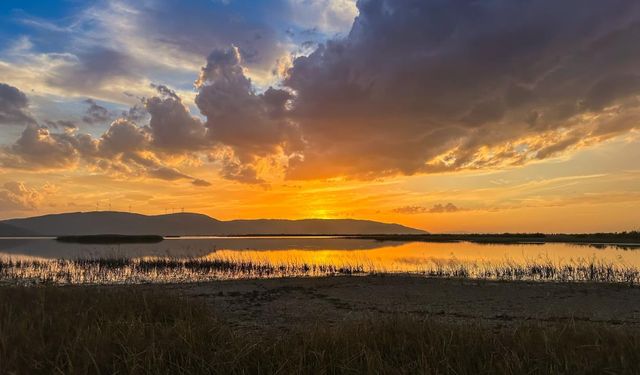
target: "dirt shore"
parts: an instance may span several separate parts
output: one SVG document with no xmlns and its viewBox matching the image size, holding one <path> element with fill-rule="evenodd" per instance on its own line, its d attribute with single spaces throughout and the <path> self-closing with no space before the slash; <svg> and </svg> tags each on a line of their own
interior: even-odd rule
<svg viewBox="0 0 640 375">
<path fill-rule="evenodd" d="M 289 329 L 297 325 L 313 324 L 317 322 L 332 323 L 348 320 L 396 314 L 410 314 L 461 323 L 477 322 L 498 327 L 508 327 L 518 322 L 549 323 L 571 320 L 596 324 L 640 326 L 640 288 L 620 285 L 569 283 L 506 282 L 424 278 L 404 275 L 349 277 L 299 278 L 224 281 L 194 284 L 174 284 L 163 287 L 187 296 L 204 300 L 233 326 L 251 329 Z"/>
</svg>

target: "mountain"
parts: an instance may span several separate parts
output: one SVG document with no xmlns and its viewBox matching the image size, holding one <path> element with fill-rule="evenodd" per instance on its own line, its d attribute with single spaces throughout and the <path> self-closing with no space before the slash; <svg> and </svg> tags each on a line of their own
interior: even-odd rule
<svg viewBox="0 0 640 375">
<path fill-rule="evenodd" d="M 343 219 L 322 219 L 282 220 L 270 219 L 221 221 L 202 214 L 190 213 L 181 213 L 151 216 L 131 213 L 107 211 L 94 211 L 57 214 L 27 218 L 4 220 L 0 224 L 28 232 L 49 236 L 103 234 L 148 234 L 171 235 L 196 235 L 303 234 L 317 235 L 328 234 L 422 234 L 427 232 L 399 225 L 365 220 Z"/>
<path fill-rule="evenodd" d="M 34 232 L 7 224 L 3 223 L 0 223 L 0 237 L 18 237 L 33 236 L 37 234 Z"/>
</svg>

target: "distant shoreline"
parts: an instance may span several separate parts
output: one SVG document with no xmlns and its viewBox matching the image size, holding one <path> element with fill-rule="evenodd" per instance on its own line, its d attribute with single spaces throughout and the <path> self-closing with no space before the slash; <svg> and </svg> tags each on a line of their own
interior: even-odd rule
<svg viewBox="0 0 640 375">
<path fill-rule="evenodd" d="M 56 241 L 70 243 L 97 244 L 115 244 L 138 243 L 157 243 L 163 241 L 165 237 L 158 235 L 129 235 L 107 234 L 103 234 L 99 235 L 88 235 L 66 236 L 61 236 L 55 237 Z"/>
<path fill-rule="evenodd" d="M 532 244 L 561 243 L 599 245 L 626 245 L 640 247 L 640 232 L 623 232 L 619 233 L 601 233 L 579 234 L 555 234 L 531 233 L 475 234 L 430 234 L 408 235 L 367 235 L 351 236 L 351 238 L 376 240 L 381 241 L 416 242 L 468 242 L 484 244 Z"/>
<path fill-rule="evenodd" d="M 46 239 L 55 239 L 61 242 L 92 243 L 148 243 L 159 242 L 165 239 L 196 238 L 201 237 L 240 238 L 290 238 L 303 237 L 326 238 L 355 239 L 397 242 L 432 242 L 436 243 L 457 242 L 469 242 L 483 244 L 534 244 L 557 243 L 580 244 L 597 246 L 618 245 L 625 245 L 635 247 L 640 247 L 640 232 L 621 232 L 615 233 L 556 234 L 532 233 L 473 234 L 347 234 L 281 233 L 215 234 L 185 235 L 136 235 L 102 234 L 59 236 L 30 236 L 24 237 L 0 236 L 0 239 L 41 238 Z"/>
</svg>

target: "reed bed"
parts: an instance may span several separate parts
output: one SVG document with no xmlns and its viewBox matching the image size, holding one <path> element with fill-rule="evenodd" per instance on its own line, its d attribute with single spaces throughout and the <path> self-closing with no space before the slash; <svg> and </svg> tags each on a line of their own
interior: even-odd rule
<svg viewBox="0 0 640 375">
<path fill-rule="evenodd" d="M 640 285 L 640 269 L 634 266 L 606 262 L 595 259 L 581 259 L 558 263 L 542 259 L 524 262 L 518 262 L 506 260 L 500 263 L 434 259 L 427 260 L 410 268 L 404 267 L 385 267 L 372 263 L 353 261 L 343 261 L 335 264 L 302 262 L 297 260 L 271 262 L 266 259 L 249 260 L 245 258 L 217 258 L 213 257 L 185 258 L 162 257 L 158 258 L 126 258 L 64 259 L 46 260 L 40 259 L 0 260 L 0 281 L 21 284 L 125 284 L 199 282 L 230 279 L 356 275 L 391 273 L 406 273 L 443 278 L 461 278 L 517 281 L 621 283 L 631 285 Z"/>
<path fill-rule="evenodd" d="M 17 283 L 38 284 L 123 284 L 158 283 L 199 282 L 217 280 L 251 278 L 264 278 L 306 276 L 322 276 L 364 274 L 365 270 L 359 265 L 338 265 L 298 263 L 292 262 L 276 264 L 229 259 L 185 258 L 113 258 L 115 259 L 31 260 L 0 260 L 0 280 Z"/>
</svg>

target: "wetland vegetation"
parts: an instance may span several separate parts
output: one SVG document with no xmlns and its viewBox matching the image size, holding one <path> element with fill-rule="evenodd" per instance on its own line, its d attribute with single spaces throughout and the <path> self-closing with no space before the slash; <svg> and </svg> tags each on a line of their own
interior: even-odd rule
<svg viewBox="0 0 640 375">
<path fill-rule="evenodd" d="M 213 374 L 350 374 L 373 373 L 405 374 L 410 373 L 437 374 L 584 374 L 601 373 L 632 374 L 640 372 L 640 332 L 637 328 L 593 325 L 570 321 L 546 325 L 523 323 L 507 329 L 495 329 L 477 323 L 455 324 L 399 315 L 366 319 L 329 325 L 324 322 L 277 331 L 264 327 L 263 332 L 247 331 L 232 326 L 201 302 L 158 290 L 148 290 L 141 287 L 95 287 L 78 287 L 0 288 L 0 373 L 48 374 L 52 373 L 81 374 L 91 373 L 168 374 L 208 373 Z"/>
</svg>

